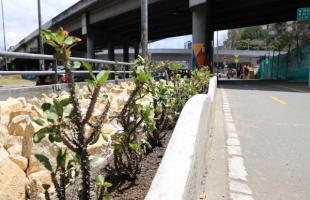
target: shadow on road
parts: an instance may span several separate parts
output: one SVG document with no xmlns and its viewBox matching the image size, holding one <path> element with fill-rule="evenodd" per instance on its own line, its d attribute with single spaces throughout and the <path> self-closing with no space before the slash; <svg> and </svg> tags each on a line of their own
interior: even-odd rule
<svg viewBox="0 0 310 200">
<path fill-rule="evenodd" d="M 226 80 L 220 79 L 219 82 L 218 87 L 223 87 L 228 89 L 247 90 L 251 90 L 272 91 L 287 92 L 306 93 L 310 93 L 310 88 L 308 87 L 308 83 L 293 83 L 281 81 L 274 81 L 254 80 Z"/>
</svg>

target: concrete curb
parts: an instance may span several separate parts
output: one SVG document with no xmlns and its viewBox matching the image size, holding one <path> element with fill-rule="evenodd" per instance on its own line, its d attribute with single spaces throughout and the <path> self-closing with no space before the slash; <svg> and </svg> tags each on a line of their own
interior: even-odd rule
<svg viewBox="0 0 310 200">
<path fill-rule="evenodd" d="M 206 153 L 207 149 L 208 135 L 212 112 L 212 107 L 217 85 L 216 76 L 210 79 L 209 94 L 197 94 L 188 101 L 183 109 L 165 153 L 165 154 L 147 195 L 145 200 L 184 200 L 194 200 L 199 198 L 199 190 L 201 183 L 202 177 L 206 163 Z"/>
</svg>

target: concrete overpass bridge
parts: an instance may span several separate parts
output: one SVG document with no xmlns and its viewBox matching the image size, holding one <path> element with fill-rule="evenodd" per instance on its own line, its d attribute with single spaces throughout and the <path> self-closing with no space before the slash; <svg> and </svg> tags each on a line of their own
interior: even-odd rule
<svg viewBox="0 0 310 200">
<path fill-rule="evenodd" d="M 254 25 L 258 25 L 292 20 L 296 20 L 297 8 L 310 6 L 310 0 L 237 0 L 233 1 L 227 0 L 149 0 L 149 37 L 150 41 L 154 41 L 173 36 L 179 36 L 187 34 L 193 34 L 193 48 L 195 57 L 194 62 L 199 65 L 206 64 L 211 57 L 212 51 L 211 46 L 213 38 L 213 31 L 229 29 Z M 137 54 L 140 40 L 140 26 L 141 22 L 140 11 L 140 0 L 81 0 L 48 22 L 42 27 L 46 28 L 55 29 L 62 26 L 73 34 L 81 37 L 84 41 L 75 48 L 74 56 L 86 56 L 93 59 L 96 51 L 101 51 L 105 49 L 109 50 L 109 59 L 114 60 L 114 48 L 124 48 L 123 60 L 128 62 L 129 56 L 129 47 L 134 47 Z M 38 30 L 36 30 L 11 49 L 11 51 L 24 52 L 38 52 Z M 50 53 L 53 51 L 47 46 L 45 46 L 45 53 Z"/>
<path fill-rule="evenodd" d="M 224 63 L 234 63 L 235 58 L 234 55 L 237 52 L 241 56 L 238 58 L 240 63 L 248 63 L 253 66 L 257 65 L 259 60 L 263 57 L 272 55 L 273 53 L 272 51 L 268 51 L 246 50 L 220 50 L 215 52 L 213 58 L 214 62 L 217 62 L 217 58 L 220 63 L 226 62 Z M 168 60 L 175 61 L 184 61 L 191 65 L 192 59 L 192 49 L 149 49 L 149 55 L 151 60 L 158 61 L 164 61 Z M 96 58 L 99 59 L 108 60 L 108 49 L 100 52 L 96 52 Z M 124 50 L 120 49 L 115 49 L 115 60 L 120 61 L 123 59 Z M 134 61 L 135 53 L 134 49 L 130 48 L 129 53 L 130 62 Z M 276 56 L 280 53 L 274 51 L 274 55 Z M 285 54 L 288 52 L 281 51 L 280 54 Z"/>
</svg>

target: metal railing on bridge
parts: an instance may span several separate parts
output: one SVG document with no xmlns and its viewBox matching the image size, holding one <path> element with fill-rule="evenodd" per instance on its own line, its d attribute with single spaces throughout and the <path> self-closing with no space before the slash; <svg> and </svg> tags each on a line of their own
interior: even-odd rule
<svg viewBox="0 0 310 200">
<path fill-rule="evenodd" d="M 54 62 L 53 71 L 0 71 L 0 75 L 53 75 L 54 77 L 54 84 L 58 84 L 58 75 L 65 74 L 65 70 L 58 70 L 57 67 L 57 60 L 52 55 L 38 54 L 26 53 L 12 52 L 8 52 L 0 51 L 0 57 L 11 58 L 27 59 L 38 60 L 49 60 Z M 75 57 L 70 57 L 71 62 L 72 61 L 87 62 L 93 64 L 103 64 L 127 66 L 132 66 L 133 64 L 134 63 L 124 62 L 112 61 L 96 59 L 83 58 Z M 118 74 L 122 74 L 124 79 L 126 78 L 126 74 L 132 74 L 132 71 L 126 71 L 124 70 L 120 71 L 106 70 L 109 72 L 114 75 Z M 86 74 L 90 73 L 86 70 L 75 70 L 71 72 L 75 75 L 76 74 Z M 92 72 L 96 73 L 99 73 L 99 70 L 95 70 Z"/>
</svg>

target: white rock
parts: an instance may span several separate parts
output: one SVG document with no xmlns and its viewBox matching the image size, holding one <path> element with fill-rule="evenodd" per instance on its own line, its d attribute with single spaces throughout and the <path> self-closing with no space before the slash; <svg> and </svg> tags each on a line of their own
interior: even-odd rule
<svg viewBox="0 0 310 200">
<path fill-rule="evenodd" d="M 7 200 L 20 200 L 25 199 L 25 186 L 27 182 L 27 180 L 24 172 L 14 163 L 9 159 L 7 155 L 0 152 L 0 199 Z"/>
<path fill-rule="evenodd" d="M 11 161 L 15 163 L 22 171 L 25 171 L 26 170 L 28 166 L 28 162 L 27 158 L 23 157 L 24 156 L 14 155 L 16 156 L 10 155 L 9 157 Z"/>
<path fill-rule="evenodd" d="M 26 98 L 24 97 L 20 97 L 15 100 L 17 100 L 21 102 L 23 106 L 26 106 L 27 104 Z M 9 100 L 8 99 L 8 101 L 9 101 Z"/>
<path fill-rule="evenodd" d="M 28 194 L 30 198 L 36 198 L 40 197 L 43 192 L 44 194 L 44 188 L 43 190 L 42 184 L 48 184 L 52 187 L 49 190 L 49 192 L 52 192 L 54 189 L 53 184 L 51 178 L 50 172 L 46 170 L 41 171 L 37 172 L 31 174 L 28 176 L 29 182 L 26 187 L 27 193 Z"/>
<path fill-rule="evenodd" d="M 25 130 L 27 125 L 30 124 L 31 120 L 29 115 L 18 115 L 13 118 L 8 126 L 8 130 L 10 135 L 17 136 L 24 136 L 25 134 Z"/>
<path fill-rule="evenodd" d="M 9 135 L 8 131 L 6 126 L 2 125 L 0 125 L 0 141 L 3 145 L 5 149 L 7 149 L 14 145 L 21 145 L 22 141 L 22 137 L 18 136 L 13 136 Z"/>
<path fill-rule="evenodd" d="M 7 125 L 9 121 L 10 113 L 16 111 L 18 111 L 22 109 L 22 103 L 19 101 L 15 99 L 13 99 L 9 101 L 0 101 L 0 123 L 4 125 Z"/>
<path fill-rule="evenodd" d="M 38 98 L 34 97 L 35 98 L 29 99 L 27 101 L 28 103 L 35 106 L 40 107 L 42 103 L 41 102 Z"/>
<path fill-rule="evenodd" d="M 7 151 L 8 151 L 10 155 L 21 155 L 22 149 L 22 145 L 20 144 L 14 144 L 14 145 L 8 148 Z"/>
</svg>

